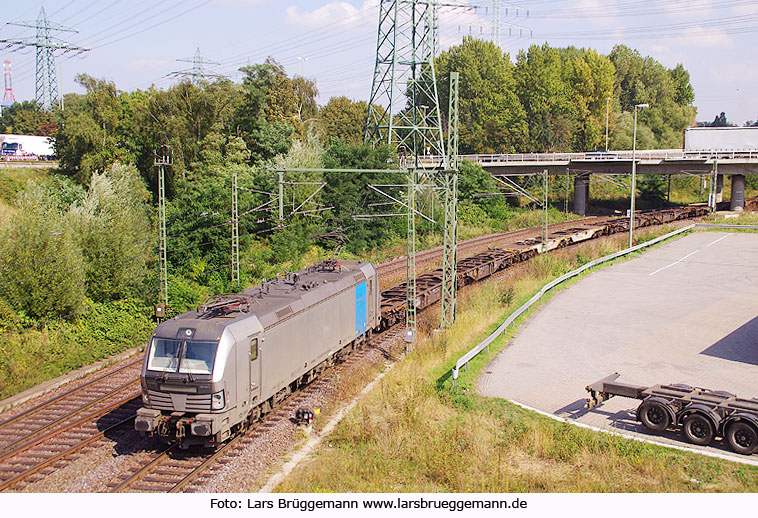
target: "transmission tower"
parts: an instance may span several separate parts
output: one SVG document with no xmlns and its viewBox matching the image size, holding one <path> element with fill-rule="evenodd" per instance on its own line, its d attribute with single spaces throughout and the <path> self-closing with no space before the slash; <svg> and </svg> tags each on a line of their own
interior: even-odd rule
<svg viewBox="0 0 758 518">
<path fill-rule="evenodd" d="M 46 111 L 51 111 L 59 102 L 59 94 L 55 62 L 55 51 L 83 53 L 89 50 L 66 42 L 51 36 L 51 31 L 69 32 L 77 33 L 78 31 L 47 20 L 45 10 L 42 6 L 36 22 L 12 22 L 8 24 L 36 29 L 36 37 L 23 39 L 0 39 L 0 43 L 7 43 L 6 47 L 15 50 L 31 47 L 36 47 L 36 90 L 35 97 L 37 106 Z"/>
<path fill-rule="evenodd" d="M 502 18 L 509 16 L 511 11 L 517 17 L 524 13 L 527 18 L 530 15 L 528 9 L 515 5 L 503 2 L 502 0 L 493 0 L 491 36 L 495 45 L 500 46 L 501 42 L 501 33 L 503 28 L 507 28 L 509 37 L 513 35 L 514 31 L 518 32 L 519 36 L 523 36 L 524 29 L 526 28 L 506 22 Z M 532 33 L 530 29 L 530 37 Z"/>
<path fill-rule="evenodd" d="M 445 155 L 433 57 L 435 45 L 434 38 L 435 28 L 434 11 L 439 3 L 428 0 L 381 0 L 379 7 L 379 20 L 376 59 L 365 136 L 365 142 L 373 144 L 386 144 L 395 149 L 403 148 L 413 153 L 414 167 L 419 167 L 418 155 L 429 154 L 441 157 Z"/>
<path fill-rule="evenodd" d="M 3 63 L 4 87 L 5 87 L 2 105 L 6 107 L 11 106 L 15 102 L 15 98 L 12 87 L 12 79 L 11 64 L 10 60 L 4 60 Z"/>
<path fill-rule="evenodd" d="M 200 48 L 198 47 L 195 54 L 192 58 L 184 58 L 178 59 L 175 61 L 192 63 L 192 67 L 186 70 L 173 72 L 168 74 L 177 77 L 185 77 L 190 79 L 195 85 L 210 78 L 221 78 L 226 76 L 211 73 L 207 67 L 210 65 L 219 65 L 219 63 L 205 58 L 201 55 Z"/>
</svg>

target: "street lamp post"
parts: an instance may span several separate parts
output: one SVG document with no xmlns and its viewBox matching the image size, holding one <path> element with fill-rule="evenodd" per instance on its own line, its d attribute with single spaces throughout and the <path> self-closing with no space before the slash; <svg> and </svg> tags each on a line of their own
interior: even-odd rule
<svg viewBox="0 0 758 518">
<path fill-rule="evenodd" d="M 304 66 L 305 62 L 309 60 L 311 58 L 305 57 L 297 56 L 296 60 L 300 61 L 301 65 L 301 77 L 304 77 Z"/>
<path fill-rule="evenodd" d="M 608 152 L 608 148 L 609 128 L 609 103 L 611 98 L 607 96 L 606 102 L 607 100 L 606 107 L 606 126 L 605 145 L 605 149 L 606 153 Z"/>
<path fill-rule="evenodd" d="M 637 122 L 637 112 L 638 108 L 648 108 L 650 104 L 644 103 L 635 105 L 634 124 L 633 137 L 632 170 L 631 197 L 630 217 L 629 236 L 629 247 L 631 248 L 633 245 L 635 209 L 636 185 L 636 144 Z"/>
</svg>

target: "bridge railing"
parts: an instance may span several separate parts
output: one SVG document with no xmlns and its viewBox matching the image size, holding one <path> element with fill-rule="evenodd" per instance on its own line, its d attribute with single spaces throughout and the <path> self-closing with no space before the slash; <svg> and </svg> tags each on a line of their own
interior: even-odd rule
<svg viewBox="0 0 758 518">
<path fill-rule="evenodd" d="M 460 158 L 487 165 L 500 164 L 507 164 L 514 165 L 519 163 L 544 162 L 598 161 L 631 160 L 633 152 L 628 150 L 604 152 L 600 151 L 573 153 L 529 153 L 507 154 L 482 154 L 460 155 Z M 687 151 L 679 149 L 671 149 L 669 150 L 637 150 L 634 157 L 638 160 L 744 160 L 758 160 L 758 149 L 710 150 Z M 440 162 L 443 157 L 435 156 L 423 156 L 420 160 L 424 163 Z"/>
<path fill-rule="evenodd" d="M 544 295 L 556 286 L 570 279 L 595 266 L 652 245 L 674 236 L 690 230 L 697 225 L 692 224 L 651 240 L 589 262 L 579 268 L 565 274 L 544 285 L 539 291 L 524 304 L 509 315 L 501 325 L 490 335 L 458 359 L 452 370 L 452 383 L 454 388 L 461 368 L 465 366 L 466 370 L 470 361 L 484 350 L 489 349 L 489 345 L 501 335 L 505 335 L 507 328 L 519 317 L 530 309 L 532 305 L 540 301 Z"/>
</svg>

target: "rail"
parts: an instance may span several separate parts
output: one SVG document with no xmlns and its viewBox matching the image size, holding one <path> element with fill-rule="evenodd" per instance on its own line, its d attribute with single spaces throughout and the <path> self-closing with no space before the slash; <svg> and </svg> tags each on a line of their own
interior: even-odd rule
<svg viewBox="0 0 758 518">
<path fill-rule="evenodd" d="M 485 164 L 505 164 L 518 165 L 523 163 L 546 162 L 597 161 L 605 161 L 632 160 L 632 150 L 621 150 L 607 152 L 601 151 L 562 153 L 528 153 L 506 154 L 481 154 L 459 155 L 459 158 Z M 636 160 L 699 160 L 758 160 L 758 149 L 708 150 L 699 150 L 687 151 L 680 149 L 670 149 L 668 150 L 638 150 L 634 152 Z M 432 155 L 419 158 L 424 163 L 438 163 L 442 157 Z"/>
<path fill-rule="evenodd" d="M 576 269 L 561 276 L 546 284 L 524 304 L 508 316 L 504 322 L 489 336 L 458 359 L 452 371 L 452 383 L 454 388 L 461 367 L 465 366 L 468 371 L 468 363 L 481 352 L 489 347 L 492 342 L 501 335 L 505 335 L 507 328 L 533 305 L 541 300 L 543 295 L 561 283 L 595 266 L 660 242 L 674 236 L 690 230 L 697 225 L 691 224 L 649 241 L 591 261 Z"/>
</svg>

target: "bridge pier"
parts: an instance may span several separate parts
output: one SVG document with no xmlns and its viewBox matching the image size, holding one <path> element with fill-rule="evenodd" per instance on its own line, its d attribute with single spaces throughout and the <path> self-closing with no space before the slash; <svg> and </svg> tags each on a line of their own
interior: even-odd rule
<svg viewBox="0 0 758 518">
<path fill-rule="evenodd" d="M 578 215 L 585 216 L 586 214 L 587 206 L 589 198 L 589 184 L 590 176 L 586 173 L 576 174 L 574 181 L 574 195 L 573 212 Z"/>
<path fill-rule="evenodd" d="M 731 199 L 731 205 L 730 207 L 732 211 L 743 211 L 745 204 L 745 175 L 732 174 Z"/>
<path fill-rule="evenodd" d="M 723 192 L 724 174 L 716 174 L 715 197 L 715 203 L 719 203 L 723 201 Z"/>
</svg>

